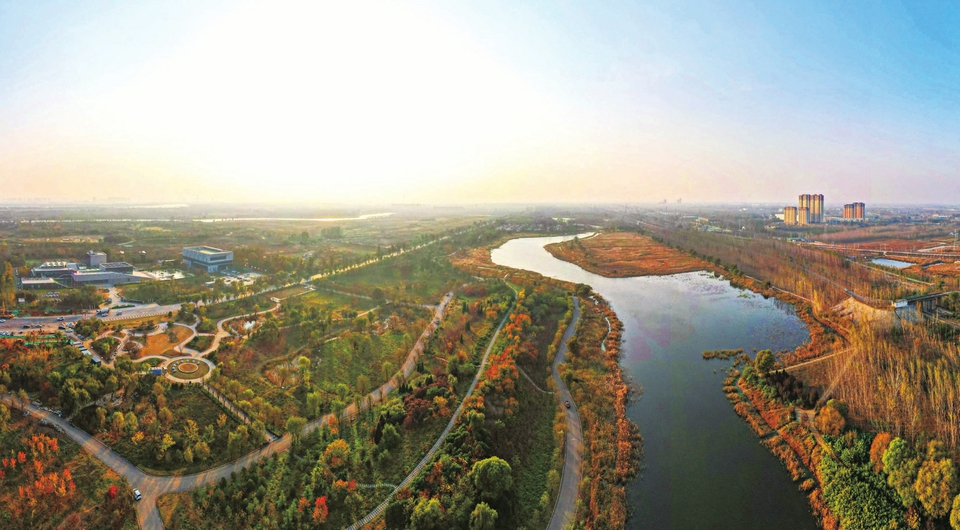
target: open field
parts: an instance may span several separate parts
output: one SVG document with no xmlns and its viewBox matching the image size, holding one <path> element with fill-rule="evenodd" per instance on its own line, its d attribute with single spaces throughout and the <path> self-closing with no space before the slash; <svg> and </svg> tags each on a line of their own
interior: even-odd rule
<svg viewBox="0 0 960 530">
<path fill-rule="evenodd" d="M 187 327 L 173 325 L 166 332 L 146 337 L 146 343 L 140 350 L 138 357 L 153 355 L 160 355 L 169 350 L 190 336 L 191 332 Z"/>
<path fill-rule="evenodd" d="M 620 277 L 654 275 L 665 275 L 706 269 L 706 263 L 685 253 L 672 249 L 645 236 L 628 232 L 604 232 L 592 237 L 551 244 L 545 247 L 554 257 L 576 264 L 588 271 L 608 277 Z"/>
</svg>

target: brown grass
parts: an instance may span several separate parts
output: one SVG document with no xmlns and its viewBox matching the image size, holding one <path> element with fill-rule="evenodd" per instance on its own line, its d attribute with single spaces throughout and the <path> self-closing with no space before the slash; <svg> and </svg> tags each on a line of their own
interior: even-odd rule
<svg viewBox="0 0 960 530">
<path fill-rule="evenodd" d="M 620 277 L 654 275 L 666 275 L 706 269 L 708 265 L 699 259 L 656 242 L 647 236 L 626 232 L 605 232 L 592 237 L 552 244 L 544 247 L 556 258 L 573 263 L 591 272 L 608 277 Z"/>
<path fill-rule="evenodd" d="M 182 326 L 172 326 L 172 330 L 177 337 L 175 341 L 171 341 L 168 336 L 168 332 L 161 333 L 152 336 L 148 336 L 146 344 L 140 351 L 140 356 L 155 355 L 160 355 L 164 352 L 171 349 L 184 340 L 190 335 L 190 330 Z"/>
</svg>

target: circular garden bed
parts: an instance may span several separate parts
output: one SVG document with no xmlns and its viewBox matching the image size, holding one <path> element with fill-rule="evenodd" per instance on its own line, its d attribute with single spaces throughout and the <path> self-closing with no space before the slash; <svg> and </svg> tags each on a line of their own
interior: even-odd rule
<svg viewBox="0 0 960 530">
<path fill-rule="evenodd" d="M 210 370 L 209 366 L 201 360 L 186 359 L 182 359 L 172 362 L 167 368 L 168 374 L 174 378 L 188 380 L 198 379 L 204 377 Z"/>
</svg>

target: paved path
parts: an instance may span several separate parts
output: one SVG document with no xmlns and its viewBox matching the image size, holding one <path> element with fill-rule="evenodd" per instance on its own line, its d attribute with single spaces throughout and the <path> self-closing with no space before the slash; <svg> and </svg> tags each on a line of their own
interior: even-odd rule
<svg viewBox="0 0 960 530">
<path fill-rule="evenodd" d="M 30 404 L 26 406 L 31 414 L 63 428 L 64 433 L 79 443 L 83 448 L 119 474 L 125 477 L 132 488 L 139 489 L 143 497 L 136 505 L 139 527 L 144 530 L 162 530 L 163 525 L 156 502 L 160 495 L 168 493 L 190 491 L 207 484 L 213 483 L 274 454 L 288 450 L 293 442 L 289 433 L 273 443 L 268 443 L 230 463 L 197 474 L 172 476 L 155 476 L 145 473 L 91 435 L 73 426 L 63 419 Z M 412 373 L 427 341 L 438 326 L 453 295 L 451 291 L 435 308 L 435 315 L 409 353 L 401 372 L 405 378 Z M 380 401 L 399 386 L 396 376 L 368 395 L 360 407 L 353 403 L 344 412 L 341 419 L 349 419 Z M 305 428 L 305 433 L 334 421 L 334 414 L 327 414 L 322 417 L 308 423 Z M 0 398 L 12 406 L 13 396 L 5 395 Z"/>
<path fill-rule="evenodd" d="M 396 495 L 400 489 L 409 485 L 432 460 L 455 425 L 463 410 L 465 401 L 471 396 L 484 372 L 484 367 L 501 330 L 502 330 L 512 310 L 507 311 L 494 334 L 491 338 L 472 382 L 448 424 L 435 443 L 423 458 L 403 480 L 399 485 L 395 486 L 387 498 L 364 517 L 350 526 L 348 530 L 358 530 L 380 518 L 384 511 Z"/>
<path fill-rule="evenodd" d="M 567 350 L 567 343 L 573 335 L 580 317 L 580 306 L 578 297 L 573 297 L 574 310 L 572 319 L 564 334 L 553 364 L 552 373 L 558 389 L 558 396 L 561 403 L 568 402 L 572 405 L 569 409 L 564 407 L 566 421 L 565 444 L 565 458 L 560 488 L 552 517 L 547 530 L 560 530 L 571 528 L 575 520 L 579 485 L 582 478 L 582 453 L 583 445 L 581 423 L 576 405 L 566 385 L 560 376 L 558 367 L 564 360 Z"/>
</svg>

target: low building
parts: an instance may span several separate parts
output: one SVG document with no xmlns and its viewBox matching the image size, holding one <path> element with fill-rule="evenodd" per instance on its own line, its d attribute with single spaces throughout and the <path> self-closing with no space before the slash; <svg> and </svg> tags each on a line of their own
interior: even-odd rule
<svg viewBox="0 0 960 530">
<path fill-rule="evenodd" d="M 124 262 L 110 262 L 108 263 L 103 263 L 99 264 L 99 270 L 105 272 L 114 272 L 126 274 L 133 274 L 134 268 L 131 264 Z"/>
<path fill-rule="evenodd" d="M 112 286 L 140 282 L 141 278 L 137 276 L 120 272 L 112 272 L 100 270 L 83 270 L 81 271 L 75 271 L 71 276 L 70 280 L 74 285 L 81 286 L 87 285 L 100 286 Z"/>
<path fill-rule="evenodd" d="M 52 278 L 23 278 L 21 281 L 21 288 L 25 290 L 30 289 L 55 289 L 62 286 L 54 279 Z"/>
<path fill-rule="evenodd" d="M 32 276 L 38 278 L 69 279 L 72 274 L 80 269 L 79 265 L 75 262 L 59 261 L 49 261 L 35 267 L 31 270 Z"/>
<path fill-rule="evenodd" d="M 191 247 L 183 248 L 182 253 L 183 261 L 187 266 L 195 268 L 200 268 L 209 273 L 227 270 L 233 263 L 233 252 L 206 246 Z"/>
</svg>

